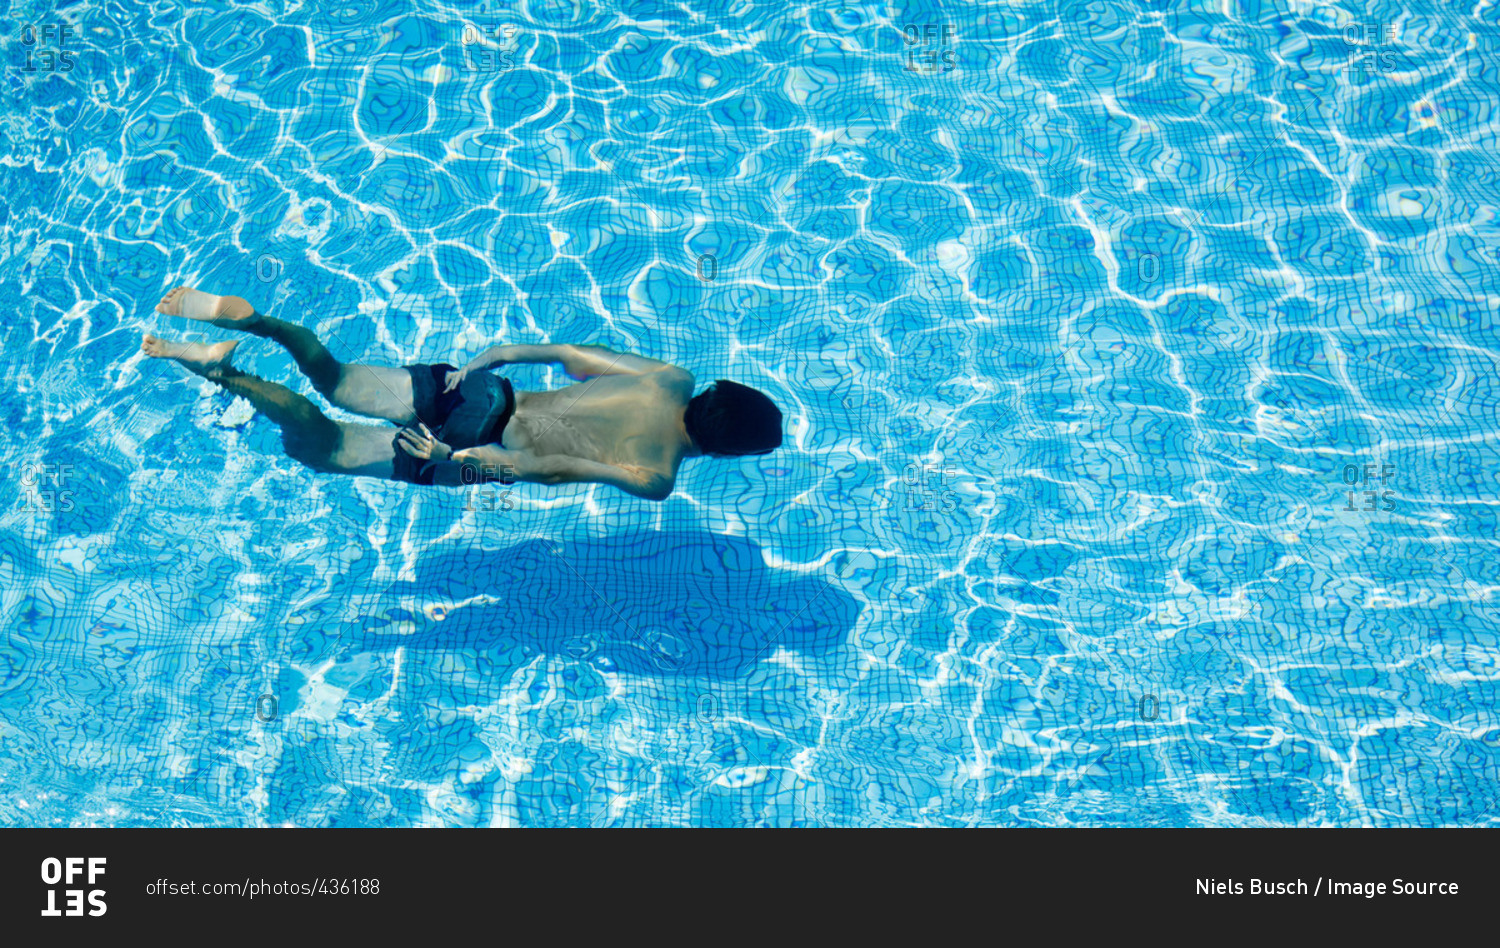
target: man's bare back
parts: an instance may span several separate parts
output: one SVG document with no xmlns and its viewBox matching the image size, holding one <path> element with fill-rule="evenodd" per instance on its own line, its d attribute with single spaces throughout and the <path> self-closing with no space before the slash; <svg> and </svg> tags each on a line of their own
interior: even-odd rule
<svg viewBox="0 0 1500 948">
<path fill-rule="evenodd" d="M 729 456 L 766 453 L 781 444 L 781 413 L 762 393 L 723 379 L 695 397 L 693 374 L 669 363 L 593 345 L 497 345 L 458 370 L 446 364 L 391 367 L 339 363 L 310 330 L 260 313 L 241 297 L 215 296 L 182 286 L 164 297 L 156 311 L 272 339 L 285 347 L 318 391 L 340 408 L 403 426 L 393 437 L 389 427 L 332 421 L 306 398 L 284 387 L 242 372 L 231 364 L 237 341 L 208 345 L 169 342 L 148 334 L 141 346 L 148 356 L 171 359 L 243 397 L 280 426 L 288 455 L 319 471 L 445 485 L 460 485 L 492 480 L 546 484 L 603 483 L 650 500 L 663 500 L 672 492 L 682 460 L 706 454 Z M 516 392 L 508 380 L 487 373 L 504 365 L 559 363 L 577 383 L 552 391 Z"/>
<path fill-rule="evenodd" d="M 488 445 L 458 452 L 453 460 L 510 468 L 517 480 L 544 483 L 594 482 L 610 484 L 647 499 L 662 500 L 671 493 L 681 460 L 700 455 L 684 426 L 684 413 L 693 395 L 695 380 L 690 372 L 667 363 L 598 346 L 501 346 L 482 354 L 463 371 L 468 372 L 524 362 L 559 363 L 577 383 L 556 390 L 517 393 L 515 411 L 504 431 L 503 445 Z"/>
</svg>

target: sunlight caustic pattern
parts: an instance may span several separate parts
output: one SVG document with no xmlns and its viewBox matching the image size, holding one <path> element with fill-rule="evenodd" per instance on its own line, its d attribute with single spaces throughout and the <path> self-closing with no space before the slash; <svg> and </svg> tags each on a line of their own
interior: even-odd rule
<svg viewBox="0 0 1500 948">
<path fill-rule="evenodd" d="M 1500 284 L 1499 17 L 1493 4 L 665 2 L 344 3 L 10 6 L 5 14 L 0 284 L 6 479 L 0 510 L 0 825 L 652 825 L 1479 824 L 1500 821 L 1495 424 Z M 599 487 L 448 490 L 314 475 L 283 456 L 274 427 L 225 395 L 135 351 L 163 290 L 185 282 L 237 294 L 324 334 L 338 358 L 392 364 L 463 359 L 492 342 L 601 342 L 763 388 L 787 409 L 787 447 L 765 459 L 688 465 L 674 498 L 657 507 Z M 248 369 L 308 392 L 283 351 L 252 339 L 239 354 Z M 562 384 L 556 369 L 525 368 L 517 385 Z"/>
</svg>

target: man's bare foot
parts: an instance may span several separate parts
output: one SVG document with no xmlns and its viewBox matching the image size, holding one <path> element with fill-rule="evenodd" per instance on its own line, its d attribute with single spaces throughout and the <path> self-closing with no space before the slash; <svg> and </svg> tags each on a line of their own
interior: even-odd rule
<svg viewBox="0 0 1500 948">
<path fill-rule="evenodd" d="M 157 313 L 208 322 L 218 326 L 234 329 L 243 329 L 259 320 L 260 316 L 249 302 L 238 296 L 216 296 L 183 285 L 169 292 L 156 307 Z"/>
<path fill-rule="evenodd" d="M 232 353 L 240 342 L 231 341 L 210 345 L 169 341 L 147 334 L 143 339 L 141 350 L 153 358 L 167 358 L 175 360 L 194 373 L 207 378 L 215 378 L 222 374 L 223 369 L 230 367 Z"/>
</svg>

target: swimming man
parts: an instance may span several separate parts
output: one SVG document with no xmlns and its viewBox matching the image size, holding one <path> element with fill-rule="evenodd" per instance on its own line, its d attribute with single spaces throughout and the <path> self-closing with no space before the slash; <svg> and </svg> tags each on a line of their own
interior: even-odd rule
<svg viewBox="0 0 1500 948">
<path fill-rule="evenodd" d="M 178 287 L 161 300 L 156 311 L 274 340 L 287 350 L 315 389 L 340 409 L 402 425 L 393 438 L 389 427 L 333 421 L 304 395 L 236 369 L 231 362 L 237 340 L 210 345 L 174 342 L 146 334 L 141 348 L 150 357 L 171 359 L 248 401 L 280 427 L 287 455 L 316 471 L 430 484 L 459 485 L 495 480 L 558 484 L 588 482 L 612 485 L 644 499 L 662 501 L 671 493 L 681 461 L 702 455 L 728 457 L 769 453 L 782 443 L 782 414 L 766 394 L 724 379 L 694 396 L 695 376 L 675 365 L 594 345 L 495 345 L 460 369 L 447 364 L 394 367 L 340 363 L 309 329 L 260 313 L 245 299 Z M 509 364 L 559 363 L 577 383 L 552 391 L 516 392 L 508 379 L 486 371 Z"/>
</svg>

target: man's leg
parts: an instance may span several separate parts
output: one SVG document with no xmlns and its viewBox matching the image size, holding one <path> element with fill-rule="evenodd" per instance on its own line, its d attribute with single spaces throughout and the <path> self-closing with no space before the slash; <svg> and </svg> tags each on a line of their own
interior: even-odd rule
<svg viewBox="0 0 1500 948">
<path fill-rule="evenodd" d="M 311 330 L 287 321 L 259 314 L 248 301 L 236 296 L 215 296 L 187 287 L 179 287 L 165 296 L 156 308 L 159 313 L 202 321 L 226 328 L 235 329 L 278 342 L 291 354 L 300 369 L 317 391 L 339 407 L 358 414 L 385 419 L 404 426 L 416 421 L 411 375 L 403 368 L 340 363 Z"/>
<path fill-rule="evenodd" d="M 393 478 L 395 449 L 390 428 L 340 423 L 327 418 L 311 401 L 283 386 L 252 376 L 233 367 L 230 361 L 237 342 L 226 342 L 211 346 L 191 343 L 177 343 L 146 335 L 141 349 L 152 358 L 169 358 L 248 401 L 281 428 L 283 444 L 289 457 L 321 472 Z"/>
</svg>

